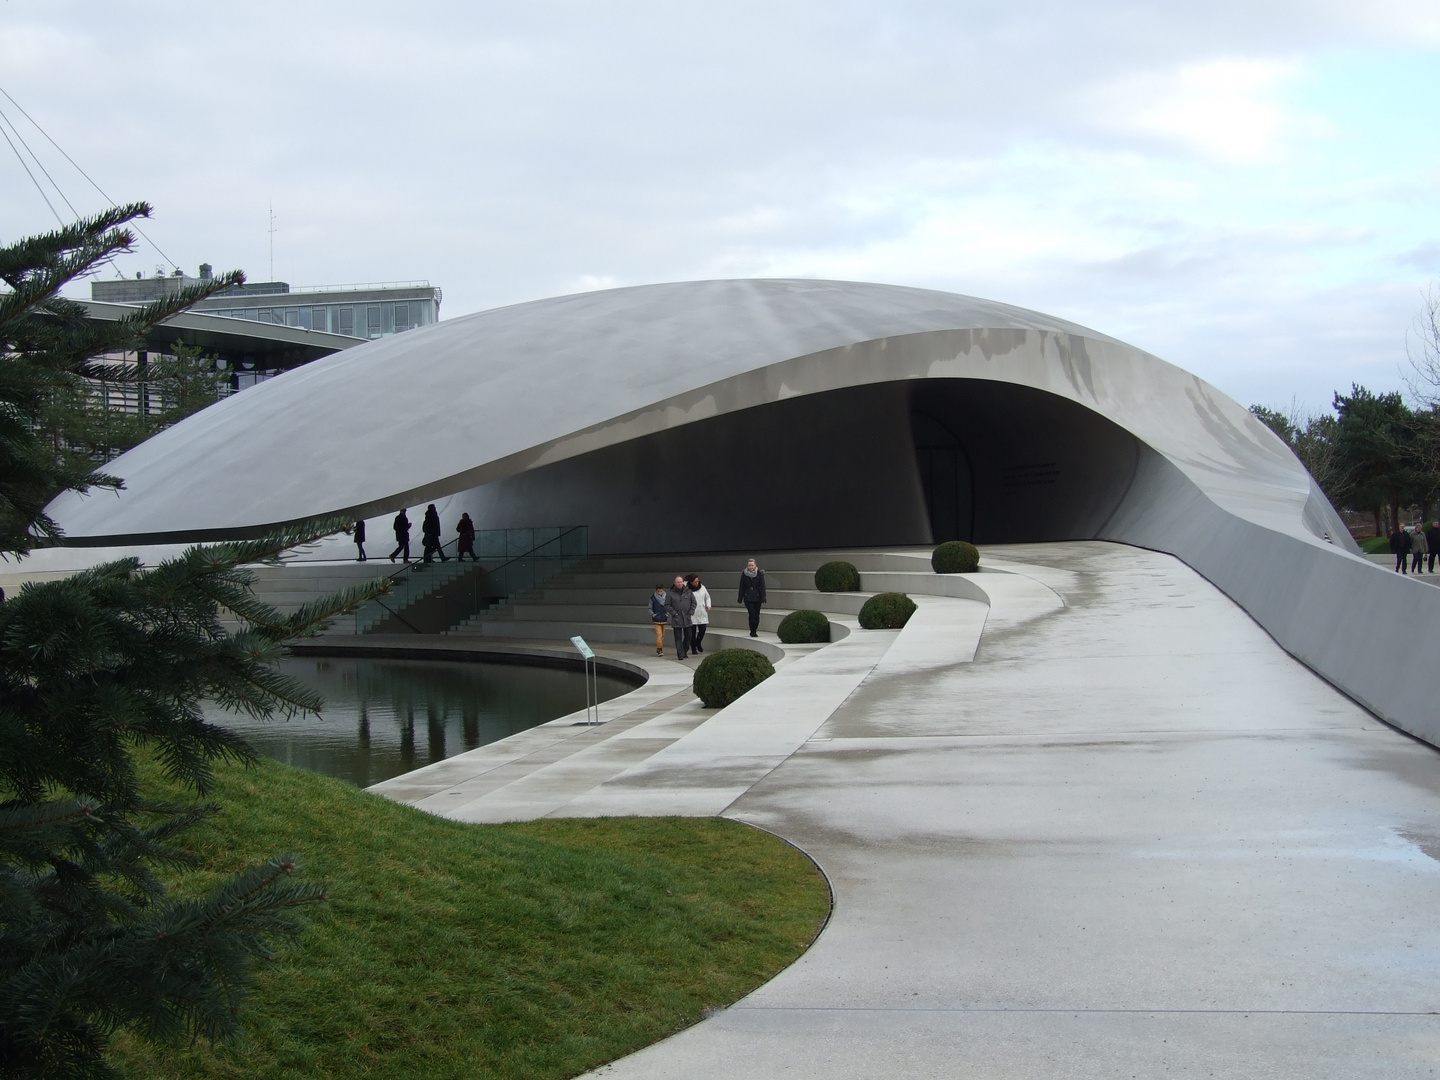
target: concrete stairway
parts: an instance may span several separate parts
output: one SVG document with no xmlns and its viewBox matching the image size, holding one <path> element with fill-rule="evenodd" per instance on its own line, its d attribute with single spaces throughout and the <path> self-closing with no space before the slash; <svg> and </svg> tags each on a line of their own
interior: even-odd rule
<svg viewBox="0 0 1440 1080">
<path fill-rule="evenodd" d="M 566 639 L 578 633 L 593 642 L 642 645 L 654 642 L 647 604 L 657 582 L 669 585 L 677 574 L 698 573 L 710 591 L 713 605 L 707 638 L 720 646 L 743 639 L 753 647 L 748 635 L 748 613 L 736 599 L 740 574 L 745 557 L 729 554 L 596 557 L 575 570 L 553 577 L 544 587 L 524 592 L 458 626 L 451 635 L 517 639 Z M 814 569 L 837 555 L 830 552 L 772 554 L 760 560 L 767 577 L 768 602 L 761 615 L 761 641 L 773 644 L 780 621 L 794 609 L 815 609 L 832 616 L 832 638 L 844 637 L 870 592 L 822 593 L 814 588 Z M 839 557 L 871 563 L 879 571 L 888 555 L 851 553 Z"/>
<path fill-rule="evenodd" d="M 718 645 L 740 637 L 748 640 L 748 613 L 736 599 L 744 555 L 724 554 L 593 557 L 578 569 L 555 576 L 545 586 L 519 594 L 457 627 L 450 634 L 503 639 L 566 639 L 578 633 L 590 641 L 620 644 L 645 644 L 653 642 L 647 604 L 657 582 L 669 585 L 677 573 L 698 573 L 711 593 L 713 606 L 707 640 L 714 638 Z M 832 616 L 832 639 L 844 637 L 868 596 L 881 591 L 915 592 L 977 600 L 984 597 L 963 575 L 936 576 L 929 567 L 928 554 L 869 551 L 835 552 L 778 552 L 758 559 L 767 576 L 768 602 L 761 615 L 761 639 L 773 643 L 779 622 L 794 609 L 815 609 Z M 861 592 L 823 593 L 814 588 L 814 569 L 833 558 L 850 561 L 861 571 Z"/>
<path fill-rule="evenodd" d="M 667 558 L 592 559 L 588 564 L 515 601 L 509 614 L 475 620 L 461 632 L 431 639 L 433 655 L 510 650 L 573 656 L 565 639 L 582 632 L 603 658 L 649 675 L 644 686 L 601 705 L 599 726 L 589 726 L 581 712 L 376 785 L 370 790 L 444 816 L 466 821 L 526 820 L 547 815 L 717 814 L 798 749 L 873 670 L 896 676 L 918 675 L 972 661 L 990 612 L 987 591 L 930 570 L 927 553 L 815 552 L 762 557 L 771 602 L 759 640 L 748 638 L 745 609 L 734 602 L 740 560 L 730 555 L 687 557 L 680 571 L 701 573 L 717 601 L 707 645 L 756 649 L 774 660 L 777 674 L 725 709 L 706 710 L 693 694 L 692 679 L 698 658 L 679 663 L 670 649 L 655 657 L 645 601 L 657 582 L 675 576 Z M 813 568 L 835 557 L 856 563 L 865 589 L 909 591 L 919 605 L 906 631 L 859 631 L 855 614 L 870 593 L 824 594 L 813 589 Z M 995 573 L 985 583 L 1022 621 L 1057 612 L 1065 606 L 1050 589 L 1020 574 Z M 773 628 L 795 607 L 828 612 L 833 643 L 779 647 Z M 356 648 L 410 646 L 415 638 L 353 639 Z"/>
</svg>

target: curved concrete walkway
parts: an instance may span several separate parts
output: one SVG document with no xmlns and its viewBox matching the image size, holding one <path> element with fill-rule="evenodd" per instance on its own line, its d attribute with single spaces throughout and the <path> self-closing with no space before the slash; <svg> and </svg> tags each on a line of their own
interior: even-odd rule
<svg viewBox="0 0 1440 1080">
<path fill-rule="evenodd" d="M 1079 543 L 985 549 L 988 567 L 1011 571 L 978 579 L 992 602 L 972 661 L 974 608 L 931 603 L 873 659 L 856 655 L 853 688 L 822 724 L 767 767 L 724 812 L 789 837 L 816 858 L 835 885 L 832 923 L 802 960 L 745 999 L 685 1032 L 598 1071 L 605 1078 L 780 1077 L 1430 1077 L 1440 1065 L 1440 758 L 1433 749 L 1387 728 L 1291 658 L 1230 601 L 1175 558 L 1112 544 Z M 686 805 L 684 772 L 647 760 L 569 812 L 622 809 L 624 792 L 645 791 L 648 813 Z M 706 732 L 705 722 L 664 751 L 692 769 L 719 750 L 743 758 L 744 730 L 764 732 L 764 715 Z M 793 666 L 836 666 L 844 641 Z"/>
</svg>

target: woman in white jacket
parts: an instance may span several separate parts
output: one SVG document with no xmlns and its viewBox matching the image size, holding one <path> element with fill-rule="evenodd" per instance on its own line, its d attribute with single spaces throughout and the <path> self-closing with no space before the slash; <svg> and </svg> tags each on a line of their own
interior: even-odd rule
<svg viewBox="0 0 1440 1080">
<path fill-rule="evenodd" d="M 692 648 L 694 652 L 703 652 L 702 641 L 708 627 L 709 615 L 712 605 L 711 597 L 698 575 L 692 575 L 689 581 L 689 586 L 697 604 L 692 615 L 693 631 Z"/>
</svg>

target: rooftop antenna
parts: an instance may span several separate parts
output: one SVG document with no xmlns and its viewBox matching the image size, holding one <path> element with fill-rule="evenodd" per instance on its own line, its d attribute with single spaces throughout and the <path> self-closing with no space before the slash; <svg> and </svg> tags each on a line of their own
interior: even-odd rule
<svg viewBox="0 0 1440 1080">
<path fill-rule="evenodd" d="M 275 217 L 273 209 L 273 198 L 269 207 L 269 281 L 275 281 L 274 262 L 274 249 Z"/>
</svg>

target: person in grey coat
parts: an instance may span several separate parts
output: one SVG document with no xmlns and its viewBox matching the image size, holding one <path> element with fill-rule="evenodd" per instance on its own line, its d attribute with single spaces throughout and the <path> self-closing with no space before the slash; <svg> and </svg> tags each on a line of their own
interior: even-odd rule
<svg viewBox="0 0 1440 1080">
<path fill-rule="evenodd" d="M 1411 572 L 1417 574 L 1424 573 L 1424 564 L 1428 551 L 1427 537 L 1422 525 L 1417 525 L 1411 535 L 1411 544 L 1410 549 L 1412 557 Z"/>
<path fill-rule="evenodd" d="M 696 603 L 695 598 L 682 576 L 677 576 L 672 587 L 666 591 L 665 606 L 668 616 L 669 624 L 673 630 L 679 661 L 686 659 L 691 641 L 692 627 L 692 618 Z"/>
</svg>

